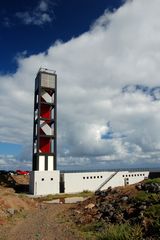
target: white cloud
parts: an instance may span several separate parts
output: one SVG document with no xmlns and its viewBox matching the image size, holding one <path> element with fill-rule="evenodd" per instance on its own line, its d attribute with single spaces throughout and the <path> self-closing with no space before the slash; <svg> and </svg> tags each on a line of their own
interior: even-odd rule
<svg viewBox="0 0 160 240">
<path fill-rule="evenodd" d="M 9 155 L 4 154 L 0 154 L 0 167 L 1 169 L 5 169 L 8 168 L 9 165 L 12 169 L 16 163 L 17 165 L 17 162 L 15 156 L 11 155 L 7 154 Z"/>
<path fill-rule="evenodd" d="M 53 11 L 51 7 L 52 6 L 53 8 L 53 3 L 49 0 L 41 0 L 35 8 L 31 11 L 17 12 L 15 16 L 20 19 L 21 19 L 24 24 L 29 25 L 35 25 L 39 26 L 44 24 L 47 23 L 52 22 L 54 15 Z"/>
<path fill-rule="evenodd" d="M 38 7 L 36 8 L 43 12 L 47 11 L 48 9 L 48 1 L 41 0 L 39 3 Z"/>
<path fill-rule="evenodd" d="M 33 87 L 37 70 L 41 66 L 56 70 L 58 75 L 58 151 L 60 164 L 64 165 L 77 163 L 76 164 L 91 166 L 103 166 L 109 162 L 115 161 L 115 166 L 121 166 L 121 163 L 142 165 L 148 163 L 159 163 L 160 141 L 159 127 L 160 117 L 160 102 L 151 96 L 151 90 L 147 94 L 142 90 L 135 90 L 134 85 L 145 86 L 149 89 L 153 89 L 160 85 L 159 77 L 160 73 L 159 67 L 160 65 L 160 30 L 159 12 L 160 4 L 159 0 L 136 0 L 129 1 L 113 13 L 106 12 L 94 23 L 89 31 L 65 43 L 57 42 L 49 48 L 47 52 L 27 57 L 19 57 L 18 62 L 18 68 L 16 73 L 12 75 L 4 75 L 0 77 L 1 87 L 0 101 L 4 103 L 0 107 L 1 114 L 0 119 L 0 140 L 28 144 L 32 142 Z M 108 129 L 107 122 L 111 122 L 113 132 L 108 139 L 101 138 L 101 135 L 107 134 Z M 125 92 L 122 91 L 125 86 L 130 86 L 130 90 Z M 159 96 L 158 89 L 154 93 Z M 45 4 L 40 7 L 45 9 Z"/>
<path fill-rule="evenodd" d="M 23 144 L 24 147 L 22 149 L 20 153 L 14 154 L 0 154 L 0 169 L 11 170 L 11 169 L 13 170 L 20 169 L 24 169 L 28 170 L 32 168 L 31 151 L 31 143 L 29 144 L 25 143 L 27 144 Z M 12 139 L 10 140 L 13 142 L 15 142 Z M 5 147 L 6 149 L 7 145 L 7 143 Z"/>
</svg>

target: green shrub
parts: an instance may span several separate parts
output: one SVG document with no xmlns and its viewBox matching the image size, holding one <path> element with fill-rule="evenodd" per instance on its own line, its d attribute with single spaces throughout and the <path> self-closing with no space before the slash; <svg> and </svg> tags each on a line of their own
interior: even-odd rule
<svg viewBox="0 0 160 240">
<path fill-rule="evenodd" d="M 157 202 L 158 200 L 159 202 L 159 195 L 155 193 L 147 193 L 144 191 L 139 191 L 135 197 L 136 200 L 139 201 L 145 201 L 152 200 Z"/>
<path fill-rule="evenodd" d="M 109 225 L 103 234 L 100 234 L 97 238 L 97 240 L 136 240 L 141 240 L 143 239 L 142 234 L 142 228 L 138 225 L 132 226 L 128 224 L 124 224 L 118 225 L 119 224 L 115 225 Z"/>
<path fill-rule="evenodd" d="M 136 225 L 132 226 L 126 223 L 124 224 L 118 225 L 117 223 L 116 225 L 112 224 L 107 225 L 103 222 L 94 222 L 96 223 L 88 224 L 86 225 L 81 228 L 81 230 L 86 239 L 106 240 L 141 240 L 143 239 L 142 235 L 142 229 L 140 225 Z"/>
<path fill-rule="evenodd" d="M 160 220 L 160 204 L 155 204 L 157 205 L 153 205 L 149 207 L 145 210 L 145 216 L 149 218 L 158 219 Z"/>
<path fill-rule="evenodd" d="M 136 194 L 135 199 L 138 201 L 147 201 L 149 197 L 149 194 L 143 191 L 140 191 Z"/>
<path fill-rule="evenodd" d="M 145 180 L 145 183 L 160 183 L 160 178 L 156 178 L 152 179 L 149 179 Z"/>
</svg>

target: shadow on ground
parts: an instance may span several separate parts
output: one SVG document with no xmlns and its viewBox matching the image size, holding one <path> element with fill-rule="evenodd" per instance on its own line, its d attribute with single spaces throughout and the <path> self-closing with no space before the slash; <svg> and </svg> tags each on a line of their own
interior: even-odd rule
<svg viewBox="0 0 160 240">
<path fill-rule="evenodd" d="M 8 174 L 0 174 L 0 185 L 3 186 L 7 187 L 12 188 L 14 189 L 16 193 L 27 193 L 28 195 L 29 191 L 29 176 L 12 175 Z"/>
</svg>

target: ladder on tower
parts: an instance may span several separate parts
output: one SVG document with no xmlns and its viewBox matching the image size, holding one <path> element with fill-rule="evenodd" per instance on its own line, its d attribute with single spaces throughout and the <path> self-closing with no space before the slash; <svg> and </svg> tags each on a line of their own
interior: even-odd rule
<svg viewBox="0 0 160 240">
<path fill-rule="evenodd" d="M 98 188 L 98 190 L 97 188 L 95 192 L 100 191 L 102 187 L 110 181 L 118 172 L 119 171 L 115 172 L 108 177 Z"/>
</svg>

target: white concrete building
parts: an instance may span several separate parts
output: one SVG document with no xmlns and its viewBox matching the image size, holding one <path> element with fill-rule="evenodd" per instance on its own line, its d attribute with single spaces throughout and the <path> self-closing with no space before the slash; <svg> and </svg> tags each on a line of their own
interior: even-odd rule
<svg viewBox="0 0 160 240">
<path fill-rule="evenodd" d="M 121 186 L 125 186 L 129 184 L 133 184 L 141 181 L 149 177 L 149 171 L 139 171 L 141 170 L 136 171 L 130 170 L 132 171 L 119 171 L 117 170 L 113 171 L 109 171 L 105 170 L 107 171 L 84 172 L 75 172 L 61 173 L 61 185 L 64 180 L 63 188 L 62 186 L 60 191 L 64 191 L 66 193 L 81 192 L 86 190 L 91 191 L 95 191 L 99 189 L 102 190 L 107 189 L 109 186 L 114 187 Z"/>
<path fill-rule="evenodd" d="M 43 195 L 56 194 L 60 192 L 60 172 L 58 171 L 32 171 L 30 175 L 30 193 L 34 195 Z"/>
<path fill-rule="evenodd" d="M 60 193 L 74 193 L 86 191 L 92 191 L 94 192 L 98 190 L 104 190 L 111 186 L 111 187 L 124 186 L 137 183 L 143 180 L 148 178 L 149 176 L 154 177 L 160 176 L 160 169 L 132 169 L 122 170 L 114 169 L 116 170 L 90 171 L 79 171 L 61 172 L 57 170 L 51 171 L 33 171 L 30 175 L 30 193 L 37 195 L 59 194 Z"/>
</svg>

